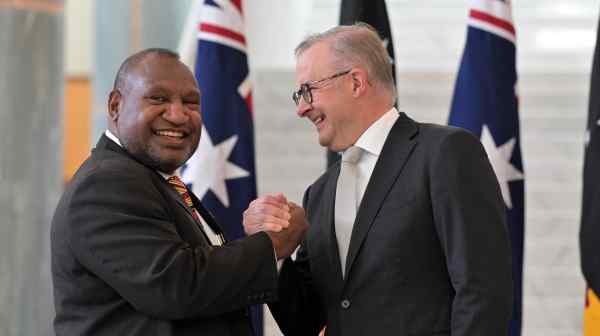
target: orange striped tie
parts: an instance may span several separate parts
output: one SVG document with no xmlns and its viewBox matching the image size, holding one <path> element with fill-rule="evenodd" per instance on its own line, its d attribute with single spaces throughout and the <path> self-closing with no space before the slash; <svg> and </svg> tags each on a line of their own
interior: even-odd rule
<svg viewBox="0 0 600 336">
<path fill-rule="evenodd" d="M 198 223 L 201 223 L 200 219 L 198 216 L 197 211 L 194 206 L 192 199 L 186 186 L 181 179 L 177 176 L 172 176 L 167 179 L 169 184 L 173 186 L 175 190 L 179 193 L 185 203 L 192 211 L 191 211 L 194 218 Z"/>
</svg>

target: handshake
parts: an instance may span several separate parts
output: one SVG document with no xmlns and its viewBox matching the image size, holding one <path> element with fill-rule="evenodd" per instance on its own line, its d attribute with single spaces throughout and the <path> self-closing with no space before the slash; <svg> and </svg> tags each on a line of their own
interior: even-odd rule
<svg viewBox="0 0 600 336">
<path fill-rule="evenodd" d="M 281 194 L 275 195 L 268 195 L 260 197 L 251 202 L 248 208 L 243 214 L 243 223 L 245 234 L 250 235 L 264 231 L 270 237 L 278 260 L 286 258 L 290 256 L 301 242 L 308 228 L 308 224 L 305 217 L 304 209 L 292 202 L 290 202 Z"/>
</svg>

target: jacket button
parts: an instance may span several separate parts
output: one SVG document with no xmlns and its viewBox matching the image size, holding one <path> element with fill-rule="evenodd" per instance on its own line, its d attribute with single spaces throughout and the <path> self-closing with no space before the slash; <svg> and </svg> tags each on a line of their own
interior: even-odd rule
<svg viewBox="0 0 600 336">
<path fill-rule="evenodd" d="M 341 301 L 341 307 L 344 309 L 348 309 L 350 306 L 350 301 L 347 299 L 345 299 Z"/>
</svg>

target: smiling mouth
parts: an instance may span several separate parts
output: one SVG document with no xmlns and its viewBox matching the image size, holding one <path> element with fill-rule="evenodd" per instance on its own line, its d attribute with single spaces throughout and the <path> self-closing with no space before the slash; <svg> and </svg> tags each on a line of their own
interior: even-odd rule
<svg viewBox="0 0 600 336">
<path fill-rule="evenodd" d="M 178 139 L 182 139 L 187 135 L 183 132 L 179 131 L 159 130 L 160 131 L 155 131 L 154 133 L 159 136 Z"/>
<path fill-rule="evenodd" d="M 325 120 L 325 117 L 323 115 L 316 117 L 313 121 L 314 125 L 318 127 L 319 127 L 321 123 Z"/>
</svg>

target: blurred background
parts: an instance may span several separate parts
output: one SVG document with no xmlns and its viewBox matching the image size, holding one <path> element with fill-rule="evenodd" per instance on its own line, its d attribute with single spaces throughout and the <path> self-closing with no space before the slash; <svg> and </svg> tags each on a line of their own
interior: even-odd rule
<svg viewBox="0 0 600 336">
<path fill-rule="evenodd" d="M 117 68 L 128 55 L 149 46 L 179 50 L 193 1 L 130 0 L 0 1 L 0 285 L 0 335 L 53 335 L 51 323 L 53 315 L 49 257 L 49 229 L 51 217 L 62 189 L 106 127 L 106 102 Z M 517 64 L 523 162 L 526 176 L 525 251 L 523 294 L 523 336 L 581 336 L 585 287 L 579 264 L 578 238 L 581 204 L 583 154 L 591 70 L 600 3 L 592 0 L 529 0 L 513 2 L 513 16 L 517 37 Z M 257 194 L 280 192 L 299 203 L 305 188 L 325 170 L 325 153 L 318 145 L 313 125 L 297 117 L 290 97 L 294 86 L 294 47 L 307 34 L 327 29 L 339 23 L 340 0 L 247 0 L 243 3 L 248 60 L 253 91 Z M 386 0 L 395 50 L 399 108 L 416 120 L 446 124 L 456 76 L 464 45 L 467 27 L 468 1 L 444 0 L 421 1 Z M 281 335 L 267 313 L 264 335 Z"/>
</svg>

